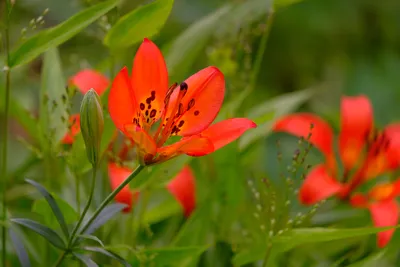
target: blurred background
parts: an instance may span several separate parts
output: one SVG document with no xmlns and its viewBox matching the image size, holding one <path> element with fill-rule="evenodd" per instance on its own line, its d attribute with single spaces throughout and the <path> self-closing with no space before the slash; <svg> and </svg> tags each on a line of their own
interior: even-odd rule
<svg viewBox="0 0 400 267">
<path fill-rule="evenodd" d="M 250 191 L 246 179 L 268 178 L 277 185 L 278 199 L 280 190 L 284 190 L 282 179 L 297 147 L 297 139 L 283 134 L 271 134 L 270 128 L 272 121 L 281 115 L 298 110 L 315 112 L 330 122 L 335 130 L 339 131 L 340 96 L 366 94 L 373 104 L 376 127 L 380 128 L 388 123 L 400 120 L 400 1 L 392 0 L 306 0 L 287 5 L 277 6 L 271 20 L 272 2 L 265 0 L 176 0 L 171 14 L 164 27 L 152 40 L 162 49 L 170 69 L 170 80 L 179 82 L 192 73 L 208 65 L 215 65 L 223 71 L 227 79 L 226 114 L 231 114 L 230 107 L 235 107 L 235 99 L 240 99 L 239 108 L 234 110 L 235 116 L 252 117 L 259 126 L 255 132 L 247 134 L 235 144 L 241 151 L 240 160 L 244 177 L 232 178 L 232 170 L 222 174 L 224 178 L 215 185 L 225 188 L 220 193 L 222 199 L 239 196 L 241 191 Z M 59 47 L 64 73 L 66 79 L 84 68 L 95 68 L 111 78 L 124 64 L 130 68 L 137 46 L 110 52 L 101 42 L 114 16 L 121 16 L 147 1 L 133 1 L 123 1 L 118 11 L 92 25 Z M 98 1 L 58 0 L 16 0 L 12 15 L 11 38 L 12 46 L 41 30 L 58 24 L 84 8 Z M 383 254 L 375 251 L 373 238 L 365 238 L 349 242 L 337 241 L 322 246 L 314 245 L 304 246 L 289 252 L 290 257 L 282 260 L 279 266 L 346 266 L 351 263 L 362 261 L 366 256 Z M 38 112 L 42 59 L 38 58 L 12 72 L 12 100 L 35 116 Z M 368 214 L 360 210 L 351 210 L 346 206 L 328 202 L 319 210 L 309 223 L 320 226 L 365 226 L 371 224 Z M 24 122 L 20 120 L 19 111 L 12 112 L 12 132 L 9 153 L 9 169 L 11 173 L 20 170 L 21 166 L 31 154 L 30 139 L 24 130 Z M 202 266 L 230 266 L 236 244 L 242 242 L 232 234 L 236 226 L 231 225 L 229 230 L 221 231 L 214 248 L 199 261 Z M 379 266 L 396 266 L 398 254 L 393 245 L 378 262 Z M 229 154 L 232 148 L 215 153 L 214 159 L 223 166 L 230 166 L 234 161 Z M 321 161 L 321 155 L 312 150 L 305 164 L 314 164 Z M 244 208 L 240 200 L 233 199 L 233 208 L 224 212 L 241 212 Z M 72 111 L 78 111 L 80 98 L 76 96 Z M 193 163 L 198 173 L 206 160 Z M 293 213 L 301 212 L 305 209 L 294 204 Z M 114 68 L 110 69 L 110 54 L 114 61 Z M 292 177 L 297 187 L 301 180 Z M 400 236 L 395 236 L 396 244 L 400 244 Z M 282 154 L 282 160 L 278 161 L 278 154 Z M 260 226 L 258 221 L 249 224 Z"/>
</svg>

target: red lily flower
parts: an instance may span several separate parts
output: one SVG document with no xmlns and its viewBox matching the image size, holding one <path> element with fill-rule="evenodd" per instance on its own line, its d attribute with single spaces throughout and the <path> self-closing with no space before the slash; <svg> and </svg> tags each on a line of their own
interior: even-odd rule
<svg viewBox="0 0 400 267">
<path fill-rule="evenodd" d="M 166 186 L 167 190 L 174 196 L 181 206 L 186 217 L 190 216 L 196 205 L 195 194 L 195 179 L 192 171 L 189 166 L 185 166 Z M 132 170 L 128 168 L 122 167 L 114 163 L 109 163 L 108 169 L 111 185 L 112 190 L 116 189 L 132 172 Z M 132 207 L 136 202 L 140 192 L 131 190 L 127 185 L 116 195 L 115 200 L 120 203 L 128 205 L 123 211 L 123 212 L 127 213 L 131 211 Z"/>
<path fill-rule="evenodd" d="M 307 176 L 300 190 L 299 197 L 302 204 L 312 204 L 336 194 L 344 200 L 358 186 L 367 180 L 377 176 L 387 171 L 396 169 L 400 164 L 400 124 L 392 124 L 379 133 L 373 129 L 373 114 L 372 107 L 367 97 L 363 96 L 351 97 L 342 97 L 341 106 L 341 131 L 339 135 L 339 153 L 344 170 L 342 179 L 338 179 L 337 163 L 335 157 L 333 146 L 334 135 L 330 125 L 316 115 L 306 113 L 292 114 L 279 119 L 274 126 L 274 131 L 283 131 L 307 139 L 324 154 L 326 161 L 314 167 Z"/>
<path fill-rule="evenodd" d="M 170 159 L 182 154 L 193 156 L 202 156 L 210 153 L 236 139 L 248 129 L 256 127 L 255 123 L 245 118 L 239 118 L 223 121 L 214 125 L 210 126 L 220 110 L 223 101 L 225 89 L 225 83 L 223 75 L 216 67 L 208 67 L 197 72 L 179 85 L 175 84 L 168 89 L 168 71 L 163 57 L 157 46 L 148 39 L 144 39 L 135 56 L 131 76 L 129 76 L 126 66 L 118 73 L 112 84 L 108 103 L 110 115 L 116 127 L 135 142 L 138 147 L 139 158 L 143 164 L 152 164 Z M 183 136 L 181 140 L 171 145 L 163 146 L 170 136 L 175 135 Z M 153 129 L 157 120 L 160 124 Z"/>
<path fill-rule="evenodd" d="M 86 69 L 79 72 L 69 79 L 70 85 L 76 86 L 82 94 L 86 94 L 92 87 L 100 96 L 108 88 L 109 82 L 108 78 L 101 74 L 93 70 Z M 70 116 L 69 121 L 71 125 L 69 130 L 66 134 L 61 141 L 62 144 L 67 144 L 69 145 L 73 143 L 75 137 L 80 131 L 80 118 L 79 114 L 74 114 Z"/>
<path fill-rule="evenodd" d="M 380 227 L 397 226 L 399 219 L 399 213 L 400 211 L 399 206 L 395 198 L 400 195 L 400 178 L 396 182 L 392 183 L 385 183 L 377 185 L 371 190 L 367 196 L 360 193 L 354 194 L 350 199 L 350 203 L 353 207 L 364 208 L 369 209 L 373 222 L 376 227 Z M 394 233 L 395 229 L 391 229 L 378 233 L 377 243 L 378 247 L 382 248 L 388 244 L 390 240 Z"/>
</svg>

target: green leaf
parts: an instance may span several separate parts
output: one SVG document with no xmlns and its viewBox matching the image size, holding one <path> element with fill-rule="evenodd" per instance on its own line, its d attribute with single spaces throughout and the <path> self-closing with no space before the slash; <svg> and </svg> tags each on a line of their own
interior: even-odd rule
<svg viewBox="0 0 400 267">
<path fill-rule="evenodd" d="M 35 221 L 29 219 L 19 218 L 12 218 L 14 219 L 10 219 L 10 221 L 15 223 L 26 227 L 30 229 L 38 234 L 42 236 L 47 240 L 53 245 L 58 248 L 63 250 L 66 246 L 64 242 L 60 236 L 53 230 Z"/>
<path fill-rule="evenodd" d="M 126 206 L 125 204 L 120 204 L 116 203 L 118 204 L 111 204 L 105 207 L 98 216 L 83 234 L 88 235 L 92 234 L 95 231 L 100 227 L 106 223 L 111 219 L 118 213 L 122 211 Z"/>
<path fill-rule="evenodd" d="M 297 3 L 302 1 L 304 0 L 274 0 L 273 3 L 275 9 L 278 10 L 281 8 L 283 8 Z"/>
<path fill-rule="evenodd" d="M 342 229 L 316 227 L 314 228 L 301 228 L 295 229 L 288 231 L 281 235 L 275 237 L 273 242 L 273 246 L 278 247 L 279 252 L 284 252 L 289 250 L 297 246 L 302 244 L 322 242 L 337 240 L 362 236 L 371 234 L 375 234 L 384 230 L 391 229 L 392 227 L 379 228 L 371 227 L 360 228 Z"/>
<path fill-rule="evenodd" d="M 201 255 L 208 247 L 206 246 L 194 246 L 192 247 L 178 247 L 147 249 L 141 250 L 131 261 L 132 265 L 136 265 L 146 263 L 151 263 L 151 266 L 157 267 L 168 266 L 184 266 L 193 259 Z"/>
<path fill-rule="evenodd" d="M 90 7 L 78 13 L 62 23 L 52 28 L 40 32 L 24 41 L 21 45 L 11 52 L 9 67 L 15 67 L 15 66 L 27 63 L 32 60 L 37 56 L 46 51 L 50 47 L 55 47 L 70 39 L 75 35 L 116 6 L 119 1 L 117 0 L 109 0 Z"/>
<path fill-rule="evenodd" d="M 348 267 L 371 267 L 384 266 L 388 266 L 387 263 L 387 254 L 388 250 L 387 249 L 383 249 L 378 251 L 377 252 L 370 255 L 360 261 L 357 262 L 349 265 L 346 266 Z"/>
<path fill-rule="evenodd" d="M 10 100 L 10 116 L 14 118 L 24 129 L 30 136 L 32 138 L 33 138 L 35 142 L 37 138 L 37 121 L 28 110 L 27 110 L 15 99 L 11 97 Z"/>
<path fill-rule="evenodd" d="M 19 261 L 22 267 L 29 267 L 31 266 L 28 253 L 27 252 L 23 243 L 23 242 L 15 231 L 11 228 L 9 228 L 9 234 L 10 238 L 15 250 Z"/>
<path fill-rule="evenodd" d="M 173 81 L 180 81 L 184 79 L 184 70 L 190 69 L 194 62 L 206 45 L 209 40 L 215 32 L 215 26 L 221 18 L 229 12 L 231 8 L 231 5 L 225 5 L 212 13 L 202 18 L 191 25 L 174 40 L 162 49 L 164 53 L 169 72 L 170 79 Z"/>
<path fill-rule="evenodd" d="M 302 104 L 311 98 L 316 92 L 315 88 L 310 88 L 312 89 L 308 89 L 291 93 L 284 94 L 271 99 L 264 102 L 255 107 L 248 112 L 248 117 L 253 120 L 257 123 L 257 128 L 251 130 L 246 132 L 239 140 L 239 149 L 245 149 L 249 145 L 259 139 L 268 135 L 272 129 L 273 121 L 278 118 L 291 112 L 296 109 Z"/>
<path fill-rule="evenodd" d="M 161 183 L 172 178 L 183 168 L 185 164 L 188 164 L 192 157 L 187 156 L 183 155 L 168 161 L 161 164 L 158 164 L 151 166 L 146 167 L 143 171 L 140 172 L 138 176 L 134 178 L 130 184 L 130 187 L 135 189 L 140 190 L 156 182 Z"/>
<path fill-rule="evenodd" d="M 69 238 L 69 234 L 68 227 L 63 214 L 58 204 L 55 199 L 43 186 L 36 182 L 32 180 L 28 179 L 25 181 L 32 185 L 37 189 L 47 202 L 51 209 L 52 215 L 53 213 L 64 234 L 66 238 Z M 36 202 L 36 211 L 34 207 L 33 209 L 40 214 L 44 215 L 44 217 L 48 217 L 45 215 L 49 214 L 47 209 L 42 206 Z M 66 202 L 63 202 L 64 207 L 67 207 L 73 210 Z M 59 202 L 62 203 L 61 199 Z"/>
<path fill-rule="evenodd" d="M 149 38 L 158 33 L 167 20 L 172 8 L 174 1 L 172 0 L 156 0 L 151 3 L 140 7 L 127 14 L 118 20 L 118 21 L 110 30 L 105 37 L 104 42 L 107 46 L 114 48 L 128 47 L 142 40 L 147 37 Z"/>
<path fill-rule="evenodd" d="M 86 251 L 95 252 L 100 253 L 117 261 L 123 265 L 123 266 L 130 267 L 131 265 L 124 259 L 118 255 L 113 252 L 107 250 L 103 248 L 97 247 L 84 247 L 83 249 Z"/>
<path fill-rule="evenodd" d="M 92 259 L 85 255 L 74 252 L 72 253 L 74 257 L 75 257 L 84 264 L 88 267 L 98 267 L 98 266 Z"/>
<path fill-rule="evenodd" d="M 299 245 L 345 239 L 363 236 L 377 233 L 384 230 L 390 229 L 392 227 L 378 228 L 372 227 L 344 229 L 322 228 L 317 227 L 315 228 L 299 228 L 290 230 L 281 235 L 273 237 L 271 255 L 276 256 L 277 254 L 285 252 L 294 248 Z M 234 256 L 233 261 L 234 265 L 240 266 L 260 260 L 264 257 L 267 246 L 266 244 L 257 244 L 240 252 Z"/>
<path fill-rule="evenodd" d="M 42 71 L 41 99 L 40 112 L 40 124 L 43 141 L 43 148 L 50 142 L 51 149 L 58 146 L 60 141 L 68 130 L 68 122 L 69 116 L 67 111 L 68 107 L 68 98 L 65 86 L 66 83 L 64 78 L 59 55 L 57 48 L 51 48 L 45 53 Z"/>
<path fill-rule="evenodd" d="M 93 235 L 78 235 L 78 238 L 86 239 L 87 240 L 91 240 L 96 242 L 103 247 L 104 247 L 104 245 L 102 241 L 97 237 Z"/>
</svg>

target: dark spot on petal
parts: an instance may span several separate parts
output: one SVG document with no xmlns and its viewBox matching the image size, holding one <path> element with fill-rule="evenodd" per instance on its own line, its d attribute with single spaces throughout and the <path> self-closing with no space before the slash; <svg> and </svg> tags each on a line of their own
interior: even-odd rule
<svg viewBox="0 0 400 267">
<path fill-rule="evenodd" d="M 149 104 L 152 102 L 152 98 L 150 97 L 146 99 L 146 103 Z"/>
<path fill-rule="evenodd" d="M 149 110 L 146 110 L 145 115 L 148 116 L 149 114 Z"/>
<path fill-rule="evenodd" d="M 195 117 L 196 116 L 198 116 L 200 112 L 197 110 L 194 112 Z"/>
<path fill-rule="evenodd" d="M 177 114 L 178 116 L 182 115 L 184 111 L 183 108 L 183 104 L 180 103 L 178 109 L 178 113 Z"/>
<path fill-rule="evenodd" d="M 180 90 L 187 90 L 188 88 L 188 86 L 186 82 L 182 82 L 180 85 Z"/>
<path fill-rule="evenodd" d="M 155 93 L 154 89 L 152 92 L 151 90 L 151 95 L 154 99 L 155 97 L 156 91 Z"/>
<path fill-rule="evenodd" d="M 194 106 L 195 102 L 195 100 L 193 99 L 191 99 L 188 104 L 187 111 L 188 111 Z"/>
<path fill-rule="evenodd" d="M 183 126 L 185 121 L 183 120 L 181 120 L 178 125 L 178 127 L 182 127 Z"/>
<path fill-rule="evenodd" d="M 151 109 L 151 105 L 148 105 L 147 109 Z"/>
<path fill-rule="evenodd" d="M 152 110 L 151 110 L 150 114 L 150 118 L 154 118 L 156 115 L 157 111 L 154 109 Z"/>
<path fill-rule="evenodd" d="M 148 124 L 150 121 L 150 119 L 148 117 L 146 121 Z"/>
<path fill-rule="evenodd" d="M 140 103 L 140 109 L 143 110 L 145 109 L 145 104 L 144 103 Z"/>
</svg>

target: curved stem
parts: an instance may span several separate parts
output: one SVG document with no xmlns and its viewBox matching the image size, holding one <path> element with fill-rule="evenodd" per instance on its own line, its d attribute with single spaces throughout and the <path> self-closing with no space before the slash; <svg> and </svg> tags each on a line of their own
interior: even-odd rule
<svg viewBox="0 0 400 267">
<path fill-rule="evenodd" d="M 272 7 L 268 10 L 267 15 L 266 27 L 265 29 L 261 39 L 260 42 L 255 59 L 255 60 L 249 83 L 249 87 L 250 91 L 254 90 L 255 85 L 260 71 L 262 62 L 266 48 L 268 38 L 271 28 L 273 21 L 274 15 L 274 11 Z"/>
<path fill-rule="evenodd" d="M 114 191 L 110 193 L 107 197 L 101 204 L 88 221 L 81 231 L 82 233 L 86 231 L 91 225 L 101 212 L 115 197 L 125 186 L 129 184 L 130 181 L 134 178 L 143 170 L 145 166 L 143 165 L 139 165 L 124 181 L 124 182 L 119 185 Z"/>
<path fill-rule="evenodd" d="M 58 257 L 56 264 L 55 262 L 54 267 L 56 267 L 60 266 L 67 254 L 67 251 L 63 251 L 61 255 L 60 253 L 59 259 Z"/>
<path fill-rule="evenodd" d="M 2 127 L 2 132 L 1 134 L 2 138 L 1 142 L 3 146 L 2 149 L 2 158 L 1 169 L 0 173 L 2 181 L 2 209 L 1 218 L 4 223 L 7 219 L 7 204 L 6 200 L 7 178 L 7 146 L 8 124 L 9 111 L 10 93 L 10 69 L 9 64 L 10 60 L 9 45 L 9 31 L 10 21 L 9 14 L 10 16 L 11 5 L 10 0 L 7 0 L 6 2 L 4 14 L 5 16 L 5 27 L 4 42 L 5 52 L 7 55 L 7 66 L 4 67 L 6 77 L 5 78 L 5 95 L 4 99 L 5 103 L 4 114 L 4 119 Z M 7 253 L 6 249 L 7 229 L 4 224 L 2 227 L 1 241 L 2 245 L 2 266 L 6 266 L 6 259 Z"/>
<path fill-rule="evenodd" d="M 93 166 L 92 176 L 92 180 L 91 185 L 89 196 L 87 203 L 81 215 L 77 224 L 73 230 L 70 236 L 68 243 L 67 248 L 71 248 L 70 247 L 74 239 L 77 232 L 83 221 L 86 214 L 90 207 L 93 197 L 95 186 L 96 181 L 97 167 L 95 166 Z"/>
<path fill-rule="evenodd" d="M 266 267 L 268 266 L 268 262 L 270 254 L 272 247 L 272 242 L 268 244 L 266 252 L 264 258 L 263 262 L 262 267 Z"/>
</svg>

